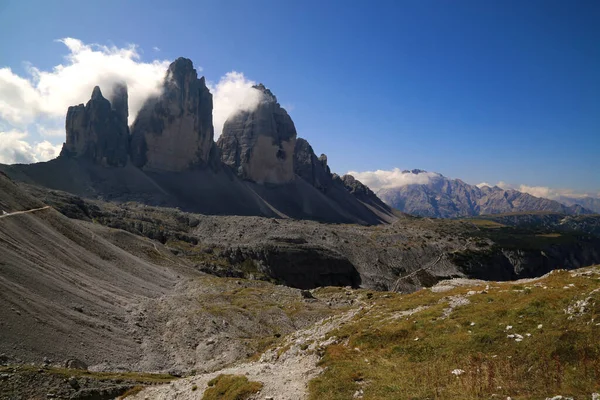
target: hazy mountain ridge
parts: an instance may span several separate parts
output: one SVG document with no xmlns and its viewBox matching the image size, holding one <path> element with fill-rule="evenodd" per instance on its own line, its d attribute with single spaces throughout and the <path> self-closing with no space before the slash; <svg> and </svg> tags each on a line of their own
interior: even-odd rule
<svg viewBox="0 0 600 400">
<path fill-rule="evenodd" d="M 492 187 L 471 185 L 459 179 L 451 179 L 439 174 L 429 174 L 428 183 L 421 183 L 410 184 L 398 187 L 380 189 L 377 194 L 382 200 L 392 207 L 404 212 L 418 216 L 444 218 L 451 218 L 501 213 L 520 212 L 550 211 L 569 215 L 582 214 L 590 214 L 594 211 L 574 203 L 566 205 L 554 200 L 532 196 L 530 194 L 511 189 L 505 190 L 497 186 Z M 402 173 L 418 175 L 426 172 L 421 170 L 411 170 Z"/>
<path fill-rule="evenodd" d="M 555 200 L 568 206 L 579 205 L 596 213 L 600 213 L 600 198 L 590 197 L 592 196 L 580 197 L 560 196 Z"/>
</svg>

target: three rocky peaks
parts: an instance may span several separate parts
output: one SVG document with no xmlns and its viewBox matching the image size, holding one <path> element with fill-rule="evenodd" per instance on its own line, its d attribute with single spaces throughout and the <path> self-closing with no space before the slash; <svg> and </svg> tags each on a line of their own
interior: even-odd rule
<svg viewBox="0 0 600 400">
<path fill-rule="evenodd" d="M 267 202 L 267 208 L 275 208 L 275 214 L 287 216 L 327 219 L 331 208 L 340 208 L 335 212 L 345 217 L 332 220 L 373 223 L 394 218 L 390 209 L 367 188 L 357 192 L 357 182 L 351 177 L 342 178 L 330 171 L 325 154 L 317 157 L 309 143 L 304 139 L 298 138 L 294 122 L 272 92 L 260 83 L 252 88 L 258 92 L 259 101 L 253 109 L 240 110 L 229 116 L 218 141 L 214 143 L 213 100 L 204 77 L 199 78 L 191 60 L 179 57 L 168 68 L 159 94 L 146 100 L 132 125 L 128 126 L 128 97 L 126 84 L 115 84 L 108 99 L 103 96 L 100 88 L 96 86 L 88 103 L 69 107 L 66 120 L 66 140 L 59 158 L 65 160 L 77 160 L 105 167 L 136 167 L 146 174 L 187 173 L 191 171 L 210 171 L 214 174 L 225 173 L 257 187 L 250 186 L 251 191 Z M 288 193 L 275 195 L 263 191 L 264 184 L 270 187 L 288 185 Z M 307 193 L 306 184 L 317 190 L 321 195 Z M 289 203 L 291 198 L 298 204 L 290 208 Z M 281 209 L 293 209 L 290 213 Z M 303 209 L 299 215 L 295 209 Z"/>
<path fill-rule="evenodd" d="M 296 152 L 297 134 L 294 124 L 287 112 L 279 104 L 271 91 L 261 84 L 253 87 L 261 92 L 260 101 L 255 109 L 240 111 L 231 116 L 225 123 L 221 137 L 215 144 L 212 113 L 213 101 L 204 77 L 199 78 L 190 59 L 179 58 L 170 65 L 163 82 L 161 94 L 147 99 L 129 130 L 128 122 L 127 88 L 124 83 L 114 84 L 111 99 L 104 98 L 100 88 L 96 86 L 88 103 L 69 107 L 66 120 L 66 141 L 60 156 L 87 159 L 106 166 L 124 166 L 130 161 L 137 167 L 149 170 L 182 171 L 216 164 L 217 159 L 234 170 L 241 178 L 260 183 L 280 184 L 292 181 L 294 177 L 294 156 Z M 298 140 L 300 156 L 297 160 L 299 174 L 313 183 L 316 176 L 321 180 L 328 178 L 329 170 L 313 171 L 319 167 L 327 168 L 325 163 L 316 158 L 307 141 Z"/>
</svg>

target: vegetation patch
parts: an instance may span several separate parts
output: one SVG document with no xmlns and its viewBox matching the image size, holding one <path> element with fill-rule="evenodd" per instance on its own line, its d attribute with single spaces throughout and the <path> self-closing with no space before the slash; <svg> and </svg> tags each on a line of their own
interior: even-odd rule
<svg viewBox="0 0 600 400">
<path fill-rule="evenodd" d="M 375 296 L 370 308 L 357 314 L 356 318 L 329 334 L 341 339 L 327 348 L 321 362 L 325 372 L 310 382 L 310 399 L 326 400 L 356 398 L 377 400 L 394 399 L 475 399 L 490 398 L 539 399 L 558 395 L 589 399 L 592 393 L 600 392 L 600 292 L 600 269 L 592 267 L 586 273 L 556 271 L 542 279 L 522 282 L 518 284 L 491 282 L 487 285 L 472 287 L 459 287 L 440 293 L 426 289 L 407 295 Z"/>
<path fill-rule="evenodd" d="M 158 374 L 135 372 L 94 372 L 86 370 L 49 367 L 45 367 L 43 372 L 64 377 L 88 378 L 96 380 L 101 380 L 128 381 L 142 383 L 167 383 L 178 378 L 168 374 Z M 21 365 L 17 366 L 0 366 L 0 373 L 17 371 L 22 372 L 38 372 L 40 368 L 33 365 Z"/>
<path fill-rule="evenodd" d="M 220 375 L 208 382 L 208 387 L 205 391 L 202 400 L 244 400 L 255 394 L 261 390 L 263 386 L 263 383 L 250 381 L 245 376 L 239 375 Z"/>
</svg>

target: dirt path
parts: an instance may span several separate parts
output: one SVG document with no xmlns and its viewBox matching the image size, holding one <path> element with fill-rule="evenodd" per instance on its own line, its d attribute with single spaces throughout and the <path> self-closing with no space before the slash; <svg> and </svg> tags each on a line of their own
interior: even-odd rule
<svg viewBox="0 0 600 400">
<path fill-rule="evenodd" d="M 7 214 L 0 215 L 0 219 L 11 216 L 22 214 L 30 213 L 47 209 L 51 208 L 50 206 L 46 206 L 44 207 L 33 209 L 22 211 L 18 211 L 10 213 L 5 213 Z"/>
<path fill-rule="evenodd" d="M 180 380 L 167 385 L 150 387 L 130 398 L 141 400 L 145 399 L 168 400 L 174 399 L 183 400 L 200 399 L 207 387 L 209 380 L 221 374 L 245 375 L 249 380 L 263 383 L 263 389 L 253 399 L 296 400 L 306 399 L 307 395 L 308 382 L 321 373 L 322 369 L 316 365 L 320 358 L 319 353 L 327 346 L 333 343 L 337 343 L 337 338 L 333 337 L 327 339 L 327 334 L 355 316 L 363 307 L 361 306 L 350 310 L 340 315 L 324 319 L 308 328 L 300 330 L 288 336 L 281 345 L 264 353 L 259 361 L 243 363 L 211 373 L 198 375 Z"/>
</svg>

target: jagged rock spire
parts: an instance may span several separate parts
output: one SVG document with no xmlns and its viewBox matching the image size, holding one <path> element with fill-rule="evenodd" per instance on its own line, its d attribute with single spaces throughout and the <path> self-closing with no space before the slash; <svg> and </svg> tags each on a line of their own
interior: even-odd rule
<svg viewBox="0 0 600 400">
<path fill-rule="evenodd" d="M 224 124 L 223 131 L 217 143 L 220 149 L 222 162 L 234 169 L 239 176 L 245 179 L 260 183 L 270 183 L 279 184 L 289 182 L 294 179 L 293 157 L 296 140 L 296 130 L 293 122 L 286 110 L 281 107 L 273 93 L 260 83 L 252 88 L 262 92 L 263 96 L 253 110 L 240 111 L 230 116 Z"/>
<path fill-rule="evenodd" d="M 127 114 L 127 102 L 119 105 L 119 111 L 114 110 L 110 101 L 103 97 L 100 87 L 96 85 L 92 92 L 91 98 L 85 106 L 82 104 L 68 108 L 66 120 L 66 141 L 61 152 L 61 157 L 72 157 L 86 159 L 103 165 L 116 166 L 124 166 L 128 160 L 129 138 L 129 131 L 126 118 L 121 117 L 123 113 Z M 127 86 L 119 88 L 120 96 L 127 98 Z"/>
<path fill-rule="evenodd" d="M 147 100 L 133 123 L 131 131 L 131 160 L 136 166 L 151 169 L 174 171 L 180 171 L 210 163 L 211 156 L 214 146 L 213 138 L 214 134 L 212 119 L 213 100 L 203 77 L 199 79 L 190 59 L 178 58 L 168 68 L 163 84 L 161 95 Z"/>
</svg>

